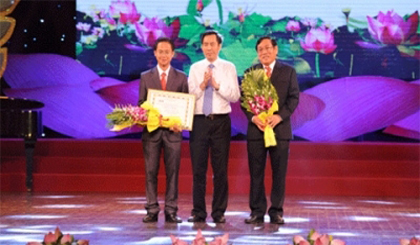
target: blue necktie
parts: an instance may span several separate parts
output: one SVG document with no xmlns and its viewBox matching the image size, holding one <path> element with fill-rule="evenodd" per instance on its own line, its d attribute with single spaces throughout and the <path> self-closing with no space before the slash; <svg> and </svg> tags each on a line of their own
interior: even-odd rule
<svg viewBox="0 0 420 245">
<path fill-rule="evenodd" d="M 212 113 L 212 104 L 213 94 L 213 90 L 212 86 L 208 85 L 207 86 L 204 93 L 203 107 L 203 111 L 204 115 L 208 116 L 209 115 Z M 213 69 L 215 65 L 211 64 L 209 66 L 210 69 Z M 209 81 L 210 83 L 212 82 L 210 81 Z"/>
</svg>

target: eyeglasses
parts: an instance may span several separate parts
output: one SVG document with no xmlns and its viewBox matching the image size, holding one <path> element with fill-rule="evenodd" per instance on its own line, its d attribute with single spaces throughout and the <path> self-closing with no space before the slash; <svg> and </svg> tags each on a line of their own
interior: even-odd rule
<svg viewBox="0 0 420 245">
<path fill-rule="evenodd" d="M 273 46 L 268 46 L 264 47 L 259 47 L 257 50 L 258 53 L 260 53 L 264 51 L 265 51 L 269 52 L 273 50 Z"/>
</svg>

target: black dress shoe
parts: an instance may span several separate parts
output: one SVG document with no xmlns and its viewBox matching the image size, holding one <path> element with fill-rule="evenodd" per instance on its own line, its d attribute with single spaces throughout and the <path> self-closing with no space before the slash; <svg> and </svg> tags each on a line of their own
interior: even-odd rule
<svg viewBox="0 0 420 245">
<path fill-rule="evenodd" d="M 259 217 L 255 215 L 251 215 L 248 219 L 245 219 L 245 223 L 248 224 L 253 224 L 264 223 L 264 217 Z"/>
<path fill-rule="evenodd" d="M 278 215 L 274 216 L 270 216 L 270 223 L 275 224 L 285 224 L 285 222 L 282 216 L 281 215 Z"/>
<path fill-rule="evenodd" d="M 205 222 L 205 218 L 202 218 L 195 215 L 192 215 L 192 216 L 188 218 L 188 222 Z"/>
<path fill-rule="evenodd" d="M 150 223 L 157 222 L 158 220 L 158 214 L 148 214 L 143 218 L 143 222 L 146 223 Z"/>
<path fill-rule="evenodd" d="M 165 214 L 165 222 L 172 223 L 182 223 L 182 219 L 175 214 Z"/>
<path fill-rule="evenodd" d="M 226 219 L 224 215 L 223 215 L 221 216 L 220 216 L 213 218 L 214 223 L 226 223 Z"/>
</svg>

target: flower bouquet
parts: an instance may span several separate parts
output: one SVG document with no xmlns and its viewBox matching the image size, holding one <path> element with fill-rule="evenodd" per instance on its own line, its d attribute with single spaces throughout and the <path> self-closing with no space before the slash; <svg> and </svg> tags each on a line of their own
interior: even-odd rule
<svg viewBox="0 0 420 245">
<path fill-rule="evenodd" d="M 79 239 L 81 240 L 75 240 L 73 236 L 69 234 L 63 235 L 59 228 L 57 226 L 54 233 L 50 232 L 44 236 L 44 238 L 43 242 L 28 242 L 27 245 L 89 245 L 89 240 Z"/>
<path fill-rule="evenodd" d="M 154 107 L 148 102 L 146 100 L 140 107 L 131 105 L 125 106 L 116 106 L 111 113 L 107 114 L 106 117 L 108 120 L 108 125 L 111 131 L 120 131 L 126 128 L 131 127 L 136 125 L 141 126 L 146 126 L 149 132 L 153 131 L 160 127 L 170 128 L 173 127 L 179 127 L 182 123 L 180 117 L 164 117 L 160 114 L 158 109 Z"/>
<path fill-rule="evenodd" d="M 241 87 L 242 91 L 241 106 L 247 110 L 255 115 L 263 121 L 266 122 L 268 117 L 273 115 L 278 109 L 278 96 L 276 91 L 269 78 L 265 73 L 264 69 L 252 69 L 244 74 L 244 78 L 242 81 Z M 267 125 L 264 130 L 264 135 L 265 147 L 275 146 L 277 144 L 274 133 L 273 128 Z"/>
<path fill-rule="evenodd" d="M 227 245 L 228 240 L 229 238 L 229 234 L 227 233 L 222 236 L 216 237 L 215 236 L 214 240 L 208 243 L 205 240 L 204 236 L 202 236 L 202 233 L 200 229 L 199 229 L 195 238 L 192 242 L 191 245 Z M 183 241 L 176 237 L 172 235 L 170 235 L 172 241 L 172 245 L 188 245 L 188 243 L 184 241 Z"/>
<path fill-rule="evenodd" d="M 343 241 L 338 239 L 333 239 L 333 237 L 327 234 L 320 234 L 313 229 L 312 228 L 306 239 L 301 236 L 294 236 L 293 241 L 293 245 L 343 245 L 347 244 Z"/>
</svg>

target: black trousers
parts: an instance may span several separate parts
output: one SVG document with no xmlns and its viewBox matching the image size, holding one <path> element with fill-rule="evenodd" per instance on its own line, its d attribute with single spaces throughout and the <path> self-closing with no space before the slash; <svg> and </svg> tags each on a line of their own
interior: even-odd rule
<svg viewBox="0 0 420 245">
<path fill-rule="evenodd" d="M 267 213 L 271 216 L 279 215 L 283 216 L 283 209 L 285 190 L 286 175 L 289 152 L 289 140 L 277 140 L 277 144 L 276 146 L 265 148 L 263 140 L 247 140 L 248 162 L 251 181 L 250 186 L 250 201 L 249 203 L 251 211 L 251 215 L 261 217 L 265 215 L 267 208 L 267 203 L 264 183 L 267 154 L 269 151 L 272 171 L 271 205 Z"/>
<path fill-rule="evenodd" d="M 193 129 L 190 135 L 190 149 L 193 173 L 193 208 L 190 214 L 203 218 L 207 218 L 206 203 L 205 199 L 206 191 L 206 177 L 208 165 L 208 158 L 210 153 L 213 175 L 213 195 L 211 216 L 214 218 L 223 215 L 226 210 L 228 201 L 228 188 L 227 171 L 231 133 L 231 120 L 228 114 L 223 115 L 216 115 L 213 117 L 206 117 L 203 115 L 196 115 L 194 118 Z"/>
</svg>

